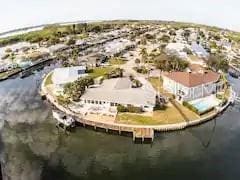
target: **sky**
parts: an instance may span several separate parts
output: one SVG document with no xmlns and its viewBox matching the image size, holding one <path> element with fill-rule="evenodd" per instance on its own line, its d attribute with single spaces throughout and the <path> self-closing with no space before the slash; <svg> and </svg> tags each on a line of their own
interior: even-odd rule
<svg viewBox="0 0 240 180">
<path fill-rule="evenodd" d="M 240 0 L 0 0 L 1 7 L 0 10 L 0 32 L 22 27 L 50 23 L 85 20 L 101 20 L 124 19 L 167 20 L 190 22 L 217 26 L 234 30 L 240 31 L 240 11 L 239 13 L 240 4 Z"/>
</svg>

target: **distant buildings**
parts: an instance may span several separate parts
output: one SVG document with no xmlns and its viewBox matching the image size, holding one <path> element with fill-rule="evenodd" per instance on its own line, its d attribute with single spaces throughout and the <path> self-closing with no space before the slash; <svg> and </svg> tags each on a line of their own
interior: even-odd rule
<svg viewBox="0 0 240 180">
<path fill-rule="evenodd" d="M 169 43 L 166 47 L 166 52 L 169 54 L 175 55 L 183 59 L 187 59 L 188 58 L 187 54 L 184 49 L 186 48 L 190 49 L 190 46 L 188 44 L 178 43 Z"/>
<path fill-rule="evenodd" d="M 201 72 L 175 72 L 167 73 L 162 76 L 163 78 L 163 88 L 173 94 L 176 95 L 176 99 L 180 101 L 189 101 L 207 96 L 213 94 L 215 94 L 218 90 L 222 88 L 220 83 L 218 83 L 221 75 L 212 71 L 203 71 Z"/>
<path fill-rule="evenodd" d="M 49 52 L 52 53 L 61 52 L 59 51 L 65 50 L 69 47 L 68 46 L 64 44 L 55 44 L 57 45 L 53 45 L 49 47 Z"/>
<path fill-rule="evenodd" d="M 191 46 L 191 48 L 194 54 L 199 57 L 202 58 L 207 58 L 209 55 L 205 49 L 200 45 L 202 44 L 198 44 L 195 42 L 193 42 Z"/>
</svg>

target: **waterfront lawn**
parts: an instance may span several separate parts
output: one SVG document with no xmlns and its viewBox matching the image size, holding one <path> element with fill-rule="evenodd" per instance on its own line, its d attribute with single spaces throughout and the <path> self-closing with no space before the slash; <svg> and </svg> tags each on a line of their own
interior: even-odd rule
<svg viewBox="0 0 240 180">
<path fill-rule="evenodd" d="M 148 79 L 150 83 L 151 83 L 155 90 L 159 91 L 161 95 L 162 94 L 164 96 L 166 96 L 170 98 L 174 97 L 173 96 L 172 94 L 168 92 L 163 89 L 163 83 L 162 79 L 156 78 L 150 78 Z"/>
<path fill-rule="evenodd" d="M 52 79 L 53 72 L 51 73 L 47 76 L 47 77 L 45 81 L 45 84 L 43 85 L 47 86 L 53 84 Z"/>
<path fill-rule="evenodd" d="M 135 114 L 127 113 L 119 113 L 116 118 L 116 119 L 119 123 L 130 124 L 148 125 L 153 125 L 158 124 L 151 116 L 147 116 Z"/>
<path fill-rule="evenodd" d="M 165 110 L 162 110 L 154 111 L 152 116 L 146 116 L 139 114 L 123 113 L 119 113 L 116 118 L 117 122 L 127 124 L 149 125 L 162 125 L 179 123 L 189 121 L 195 120 L 199 118 L 199 116 L 193 112 L 189 110 L 183 106 L 177 103 L 175 103 L 178 108 L 175 107 L 171 104 L 169 104 Z"/>
<path fill-rule="evenodd" d="M 159 123 L 162 124 L 171 124 L 184 122 L 189 121 L 191 121 L 199 118 L 199 116 L 195 113 L 178 103 L 176 101 L 175 104 L 177 107 L 177 108 L 171 104 L 170 103 L 164 111 L 155 111 L 153 115 L 153 119 L 158 120 Z"/>
<path fill-rule="evenodd" d="M 3 79 L 7 78 L 13 74 L 20 71 L 22 69 L 18 68 L 15 68 L 15 69 L 8 71 L 0 73 L 0 79 Z"/>
<path fill-rule="evenodd" d="M 3 79 L 7 77 L 8 76 L 8 72 L 3 72 L 1 73 L 0 74 L 0 79 Z"/>
<path fill-rule="evenodd" d="M 111 67 L 98 67 L 96 68 L 95 68 L 89 72 L 89 75 L 93 78 L 97 78 L 105 75 L 114 69 Z"/>
</svg>

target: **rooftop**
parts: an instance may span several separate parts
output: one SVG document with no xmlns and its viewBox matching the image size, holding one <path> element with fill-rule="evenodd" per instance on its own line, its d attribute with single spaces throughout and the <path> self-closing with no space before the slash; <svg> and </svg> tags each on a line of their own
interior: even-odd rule
<svg viewBox="0 0 240 180">
<path fill-rule="evenodd" d="M 167 73 L 163 76 L 169 77 L 168 78 L 173 80 L 174 81 L 179 83 L 187 87 L 193 87 L 205 84 L 216 82 L 219 80 L 220 76 L 221 75 L 212 71 L 204 71 L 202 72 L 175 72 Z"/>
<path fill-rule="evenodd" d="M 87 75 L 88 74 L 85 74 L 86 67 L 84 66 L 77 66 L 73 67 L 59 68 L 54 69 L 52 77 L 52 80 L 54 84 L 65 84 L 70 82 L 74 82 L 76 80 L 80 77 Z"/>
<path fill-rule="evenodd" d="M 131 82 L 129 78 L 115 78 L 117 79 L 113 79 L 105 80 L 99 87 L 95 88 L 90 88 L 86 90 L 85 94 L 81 97 L 82 99 L 93 100 L 103 101 L 116 103 L 121 104 L 126 104 L 146 106 L 154 106 L 155 104 L 156 92 L 150 83 L 143 78 L 139 78 L 139 79 L 143 85 L 141 88 L 132 88 L 131 86 Z"/>
</svg>

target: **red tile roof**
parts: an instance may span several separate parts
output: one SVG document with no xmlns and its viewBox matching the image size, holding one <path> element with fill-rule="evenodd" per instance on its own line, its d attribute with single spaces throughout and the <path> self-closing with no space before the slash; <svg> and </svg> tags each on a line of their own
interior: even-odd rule
<svg viewBox="0 0 240 180">
<path fill-rule="evenodd" d="M 181 72 L 175 72 L 167 73 L 163 76 L 169 77 L 168 78 L 173 80 L 174 81 L 179 83 L 187 87 L 193 87 L 209 83 L 213 82 L 213 83 L 218 81 L 220 78 L 220 74 L 216 73 L 212 71 L 206 71 L 202 73 Z"/>
</svg>

